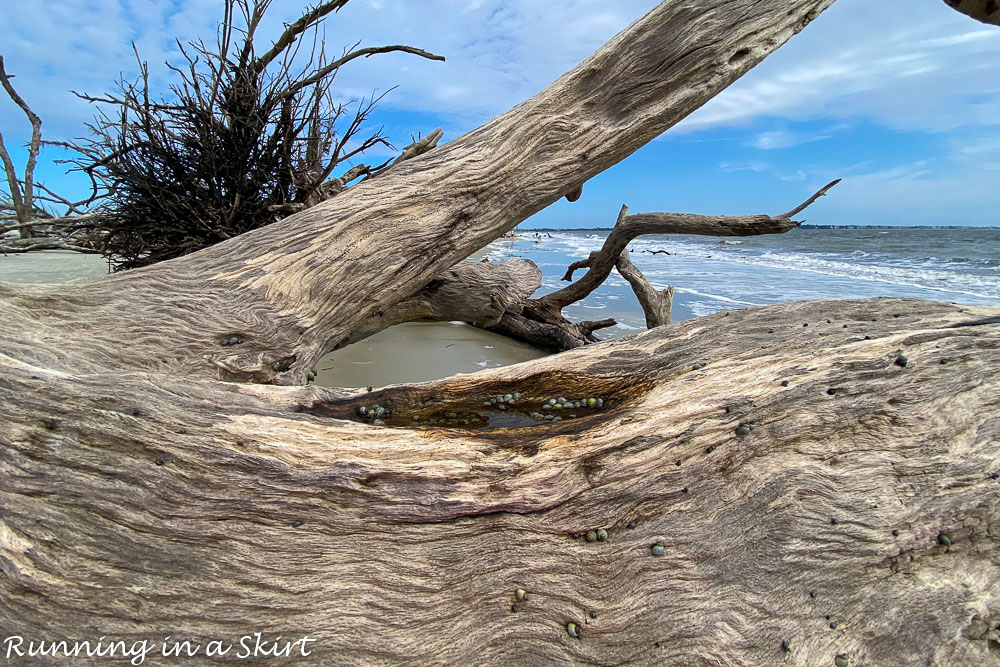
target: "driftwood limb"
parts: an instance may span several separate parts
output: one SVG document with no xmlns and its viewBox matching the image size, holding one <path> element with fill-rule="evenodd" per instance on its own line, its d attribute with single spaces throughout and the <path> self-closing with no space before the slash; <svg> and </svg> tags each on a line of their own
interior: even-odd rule
<svg viewBox="0 0 1000 667">
<path fill-rule="evenodd" d="M 1000 25 L 1000 0 L 943 0 L 946 4 L 960 12 L 965 14 L 983 23 L 995 25 Z"/>
<path fill-rule="evenodd" d="M 291 97 L 307 87 L 313 85 L 337 71 L 341 67 L 352 60 L 362 57 L 369 57 L 373 55 L 400 52 L 419 56 L 430 60 L 445 61 L 445 57 L 422 49 L 405 45 L 389 45 L 378 47 L 368 47 L 355 50 L 317 70 L 314 74 L 297 82 L 286 90 L 284 96 Z"/>
<path fill-rule="evenodd" d="M 531 260 L 517 259 L 495 264 L 487 262 L 462 262 L 438 275 L 414 295 L 377 314 L 367 326 L 361 328 L 351 337 L 341 342 L 338 348 L 363 339 L 388 327 L 407 322 L 434 321 L 462 321 L 481 328 L 488 328 L 497 324 L 505 313 L 514 312 L 540 287 L 542 279 L 541 271 Z"/>
<path fill-rule="evenodd" d="M 10 81 L 11 77 L 6 71 L 2 54 L 0 56 L 0 85 L 15 104 L 23 111 L 31 126 L 31 135 L 28 146 L 28 153 L 22 179 L 18 178 L 16 168 L 5 144 L 2 134 L 0 134 L 0 159 L 3 165 L 13 207 L 20 223 L 27 223 L 31 219 L 34 208 L 34 172 L 40 148 L 41 136 L 41 118 L 35 114 L 26 102 L 17 92 Z M 32 235 L 30 226 L 21 227 L 21 238 L 27 238 Z"/>
<path fill-rule="evenodd" d="M 264 72 L 271 63 L 295 42 L 305 32 L 310 28 L 315 26 L 326 16 L 337 11 L 347 4 L 348 0 L 332 0 L 311 8 L 294 22 L 286 25 L 284 30 L 274 42 L 272 48 L 254 60 L 250 70 L 258 75 Z M 263 14 L 263 6 L 255 5 L 254 9 L 257 13 L 254 18 L 249 22 L 252 30 L 258 25 Z M 253 39 L 248 39 L 244 45 L 245 50 L 253 47 Z M 252 31 L 249 37 L 253 36 Z"/>
<path fill-rule="evenodd" d="M 79 215 L 60 217 L 54 217 L 38 218 L 31 222 L 23 224 L 11 225 L 0 225 L 0 234 L 19 230 L 25 227 L 45 227 L 49 226 L 53 227 L 66 228 L 82 227 L 89 224 L 100 216 L 100 212 L 89 212 Z"/>
<path fill-rule="evenodd" d="M 585 276 L 571 285 L 540 298 L 545 306 L 562 308 L 587 296 L 606 279 L 621 253 L 633 239 L 645 234 L 691 234 L 715 236 L 746 236 L 783 233 L 799 225 L 790 218 L 803 210 L 839 182 L 839 179 L 826 185 L 802 204 L 787 213 L 773 217 L 766 215 L 740 216 L 712 216 L 678 213 L 651 213 L 628 215 L 628 207 L 623 205 L 615 225 L 599 251 L 586 261 L 589 270 Z M 572 271 L 568 271 L 562 280 L 572 280 Z M 575 268 L 581 268 L 584 264 L 576 263 Z"/>
<path fill-rule="evenodd" d="M 88 254 L 100 254 L 100 250 L 95 248 L 72 243 L 64 239 L 56 237 L 30 237 L 11 240 L 0 239 L 0 254 L 19 254 L 37 251 L 54 250 L 65 250 Z"/>
<path fill-rule="evenodd" d="M 789 219 L 801 212 L 821 197 L 825 196 L 829 190 L 842 181 L 838 178 L 824 186 L 809 198 L 801 204 L 783 215 L 777 217 L 781 219 Z"/>
<path fill-rule="evenodd" d="M 631 261 L 628 250 L 623 250 L 616 262 L 615 267 L 619 274 L 629 282 L 643 310 L 647 328 L 652 328 L 670 323 L 672 304 L 674 293 L 674 286 L 668 286 L 662 290 L 656 289 Z"/>
<path fill-rule="evenodd" d="M 0 162 L 3 166 L 10 196 L 9 202 L 0 202 L 0 253 L 23 253 L 40 250 L 68 250 L 87 253 L 98 252 L 90 241 L 72 237 L 80 224 L 94 220 L 94 214 L 72 217 L 55 217 L 38 202 L 56 203 L 66 205 L 66 216 L 80 212 L 81 202 L 74 203 L 33 179 L 42 142 L 41 133 L 42 120 L 16 91 L 11 81 L 13 76 L 6 72 L 3 57 L 0 55 L 0 85 L 13 102 L 23 111 L 31 126 L 31 135 L 27 147 L 27 156 L 23 176 L 19 176 L 3 137 L 0 133 Z M 14 240 L 5 238 L 6 233 L 18 231 L 20 238 Z M 12 219 L 17 224 L 9 225 L 2 223 Z"/>
<path fill-rule="evenodd" d="M 405 148 L 402 154 L 391 164 L 395 165 L 418 156 L 427 152 L 436 147 L 438 142 L 443 136 L 443 130 L 436 127 L 433 131 L 423 138 L 416 140 Z"/>
<path fill-rule="evenodd" d="M 791 219 L 839 183 L 839 179 L 826 185 L 799 206 L 779 216 L 758 215 L 752 216 L 712 216 L 678 213 L 652 213 L 629 215 L 627 206 L 623 205 L 613 228 L 599 251 L 592 252 L 587 258 L 571 263 L 563 277 L 563 281 L 572 281 L 574 272 L 585 267 L 589 270 L 583 277 L 565 288 L 526 302 L 520 311 L 506 316 L 490 330 L 531 344 L 546 350 L 563 351 L 596 341 L 593 330 L 615 323 L 572 323 L 562 315 L 562 309 L 587 297 L 605 281 L 614 267 L 621 263 L 622 274 L 631 285 L 645 313 L 647 327 L 669 323 L 673 294 L 671 286 L 661 292 L 652 287 L 627 256 L 627 244 L 643 234 L 694 234 L 718 236 L 745 236 L 786 232 L 800 224 Z"/>
</svg>

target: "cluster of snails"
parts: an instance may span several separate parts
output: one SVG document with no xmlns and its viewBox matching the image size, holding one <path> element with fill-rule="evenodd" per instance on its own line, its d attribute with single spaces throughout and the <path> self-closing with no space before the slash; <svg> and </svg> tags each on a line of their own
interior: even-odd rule
<svg viewBox="0 0 1000 667">
<path fill-rule="evenodd" d="M 517 404 L 521 397 L 520 391 L 503 395 L 498 395 L 483 402 L 483 407 L 495 407 L 499 410 L 504 411 L 507 409 L 507 405 L 513 405 Z"/>
<path fill-rule="evenodd" d="M 361 406 L 358 410 L 359 415 L 363 418 L 370 419 L 373 425 L 383 425 L 384 423 L 383 417 L 387 418 L 391 416 L 391 410 L 377 404 L 372 406 Z"/>
<path fill-rule="evenodd" d="M 541 410 L 546 412 L 532 411 L 529 416 L 534 419 L 555 422 L 561 421 L 562 417 L 552 413 L 565 410 L 582 409 L 591 409 L 602 408 L 604 405 L 604 398 L 567 399 L 564 397 L 551 398 L 541 406 Z M 577 415 L 574 413 L 570 413 L 566 416 L 574 419 Z"/>
<path fill-rule="evenodd" d="M 604 406 L 604 398 L 568 399 L 562 397 L 550 398 L 542 407 L 543 410 L 554 410 L 592 408 L 600 408 Z"/>
<path fill-rule="evenodd" d="M 522 400 L 521 391 L 491 396 L 482 401 L 482 406 L 487 412 L 479 412 L 466 409 L 461 413 L 451 411 L 423 417 L 413 416 L 413 425 L 477 426 L 484 423 L 488 425 L 490 421 L 488 410 L 511 411 L 523 414 L 522 409 L 516 407 Z M 533 420 L 554 422 L 560 421 L 565 417 L 577 417 L 576 413 L 565 412 L 560 416 L 560 412 L 572 410 L 598 409 L 605 406 L 604 398 L 591 398 L 569 399 L 561 397 L 546 400 L 539 408 L 526 412 Z M 378 405 L 360 407 L 357 412 L 363 420 L 367 420 L 374 425 L 383 425 L 391 413 L 389 409 Z M 317 375 L 314 368 L 307 376 L 307 381 L 314 381 Z"/>
</svg>

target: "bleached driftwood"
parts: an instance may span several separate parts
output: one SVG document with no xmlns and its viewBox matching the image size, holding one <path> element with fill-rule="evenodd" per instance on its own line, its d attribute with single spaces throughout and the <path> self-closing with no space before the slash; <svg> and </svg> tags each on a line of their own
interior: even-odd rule
<svg viewBox="0 0 1000 667">
<path fill-rule="evenodd" d="M 701 0 L 661 4 L 540 95 L 468 134 L 288 219 L 181 258 L 116 275 L 58 286 L 0 286 L 0 633 L 32 640 L 89 639 L 226 641 L 261 632 L 265 641 L 314 639 L 300 664 L 523 664 L 574 660 L 602 664 L 835 664 L 986 664 L 996 655 L 1000 568 L 997 550 L 1000 310 L 901 300 L 805 302 L 720 314 L 515 366 L 431 383 L 364 392 L 303 386 L 315 359 L 369 327 L 472 252 L 653 138 L 729 84 L 831 4 L 825 0 Z M 558 396 L 575 403 L 550 421 L 530 418 Z M 378 427 L 370 415 L 376 405 L 389 410 Z"/>
</svg>

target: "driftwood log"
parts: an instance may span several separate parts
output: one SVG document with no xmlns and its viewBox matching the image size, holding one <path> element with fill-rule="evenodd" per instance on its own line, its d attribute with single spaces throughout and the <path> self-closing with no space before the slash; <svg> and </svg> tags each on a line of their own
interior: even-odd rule
<svg viewBox="0 0 1000 667">
<path fill-rule="evenodd" d="M 944 0 L 947 5 L 981 22 L 996 25 L 1000 25 L 1000 0 Z"/>
<path fill-rule="evenodd" d="M 525 364 L 423 385 L 394 387 L 363 394 L 315 387 L 273 387 L 117 371 L 70 374 L 5 357 L 0 383 L 0 475 L 4 510 L 0 527 L 0 630 L 32 639 L 87 638 L 226 640 L 262 631 L 268 640 L 314 638 L 309 664 L 524 664 L 572 660 L 590 663 L 831 665 L 840 653 L 861 665 L 979 665 L 996 663 L 1000 598 L 1000 466 L 1000 401 L 995 372 L 1000 365 L 1000 321 L 997 310 L 898 300 L 795 303 L 710 316 Z M 582 409 L 577 417 L 533 427 L 476 431 L 452 423 L 481 410 L 484 399 L 515 392 L 533 410 L 552 397 L 604 399 L 602 409 Z M 385 429 L 359 422 L 358 408 L 378 404 L 393 410 Z M 584 533 L 605 529 L 608 541 L 589 543 Z"/>
<path fill-rule="evenodd" d="M 255 660 L 267 664 L 514 664 L 577 661 L 598 664 L 989 664 L 1000 651 L 1000 555 L 998 551 L 1000 310 L 903 300 L 804 302 L 715 315 L 523 364 L 431 383 L 363 392 L 304 386 L 316 358 L 406 309 L 437 314 L 430 282 L 476 250 L 652 139 L 729 84 L 818 15 L 832 0 L 701 0 L 664 2 L 538 96 L 471 133 L 281 222 L 163 264 L 61 286 L 0 286 L 0 649 L 23 661 L 68 665 L 64 657 L 17 657 L 41 640 L 151 642 L 145 664 L 177 664 L 160 653 L 160 642 L 191 641 L 191 664 L 238 659 L 247 640 L 286 657 Z M 235 645 L 223 659 L 207 656 L 210 641 Z M 517 263 L 482 271 L 532 271 Z M 483 312 L 484 324 L 506 308 Z"/>
</svg>

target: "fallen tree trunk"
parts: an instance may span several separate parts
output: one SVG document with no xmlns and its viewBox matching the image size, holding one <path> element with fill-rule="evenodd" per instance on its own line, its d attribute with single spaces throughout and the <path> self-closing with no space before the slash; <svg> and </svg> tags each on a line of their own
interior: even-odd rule
<svg viewBox="0 0 1000 667">
<path fill-rule="evenodd" d="M 828 6 L 828 0 L 664 2 L 548 90 L 469 135 L 394 168 L 296 216 L 174 261 L 64 286 L 0 286 L 0 627 L 7 652 L 41 639 L 150 641 L 156 650 L 147 663 L 166 663 L 159 643 L 190 640 L 198 662 L 208 661 L 208 641 L 235 644 L 227 659 L 241 655 L 241 636 L 296 643 L 296 655 L 275 663 L 525 663 L 573 660 L 592 662 L 833 664 L 984 664 L 997 651 L 998 505 L 1000 310 L 900 300 L 792 303 L 698 319 L 521 365 L 425 384 L 363 392 L 302 386 L 317 356 L 399 316 L 394 309 L 443 314 L 427 283 L 489 241 L 650 140 L 724 87 Z M 776 229 L 793 225 L 790 215 L 758 223 Z M 532 272 L 518 263 L 482 271 Z M 511 304 L 524 292 L 506 289 Z"/>
<path fill-rule="evenodd" d="M 0 254 L 14 254 L 50 250 L 65 250 L 89 254 L 100 254 L 101 251 L 93 248 L 69 243 L 65 239 L 58 237 L 34 236 L 30 237 L 6 240 L 0 239 Z"/>
<path fill-rule="evenodd" d="M 503 315 L 512 309 L 518 308 L 541 286 L 542 276 L 538 267 L 531 260 L 517 259 L 494 264 L 487 262 L 462 262 L 438 275 L 414 295 L 379 313 L 350 337 L 342 341 L 337 347 L 342 347 L 370 336 L 391 326 L 407 322 L 436 321 L 462 321 L 481 328 L 488 328 L 498 323 Z"/>
<path fill-rule="evenodd" d="M 521 664 L 570 660 L 597 663 L 832 665 L 840 653 L 857 665 L 981 665 L 995 659 L 998 635 L 974 619 L 995 623 L 1000 604 L 1000 481 L 999 310 L 882 299 L 795 303 L 710 316 L 525 364 L 437 382 L 360 393 L 314 387 L 267 387 L 132 373 L 73 375 L 0 356 L 0 492 L 4 509 L 0 525 L 0 630 L 27 638 L 189 640 L 203 647 L 213 638 L 237 645 L 244 634 L 315 639 L 307 663 Z M 476 412 L 494 421 L 512 418 L 481 403 L 516 391 L 519 426 L 480 431 L 459 424 Z M 602 408 L 562 409 L 563 421 L 538 423 L 525 415 L 558 396 L 602 399 Z M 358 413 L 377 404 L 390 409 L 389 428 L 375 427 Z M 582 534 L 601 528 L 608 540 L 590 544 Z"/>
</svg>

